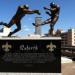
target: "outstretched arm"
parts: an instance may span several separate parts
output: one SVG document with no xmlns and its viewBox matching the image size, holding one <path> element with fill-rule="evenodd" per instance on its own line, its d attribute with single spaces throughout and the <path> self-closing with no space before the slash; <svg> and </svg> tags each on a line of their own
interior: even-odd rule
<svg viewBox="0 0 75 75">
<path fill-rule="evenodd" d="M 50 9 L 46 7 L 42 7 L 46 10 L 49 10 L 50 12 Z"/>
<path fill-rule="evenodd" d="M 39 10 L 32 10 L 24 9 L 23 11 L 27 14 L 32 14 L 36 13 L 36 14 L 40 15 L 40 14 Z"/>
</svg>

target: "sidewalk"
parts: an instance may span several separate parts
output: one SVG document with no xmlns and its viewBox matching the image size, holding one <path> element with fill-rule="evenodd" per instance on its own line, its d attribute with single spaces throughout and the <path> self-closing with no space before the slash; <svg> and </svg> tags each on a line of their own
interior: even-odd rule
<svg viewBox="0 0 75 75">
<path fill-rule="evenodd" d="M 72 63 L 72 60 L 67 58 L 68 57 L 61 57 L 61 63 Z"/>
<path fill-rule="evenodd" d="M 72 60 L 65 57 L 62 57 L 61 59 L 62 63 L 61 67 L 62 75 L 75 75 L 75 62 L 72 61 Z"/>
</svg>

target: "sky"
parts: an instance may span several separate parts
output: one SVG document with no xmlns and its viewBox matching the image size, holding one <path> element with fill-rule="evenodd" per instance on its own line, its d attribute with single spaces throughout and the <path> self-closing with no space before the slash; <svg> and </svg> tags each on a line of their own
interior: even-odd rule
<svg viewBox="0 0 75 75">
<path fill-rule="evenodd" d="M 60 29 L 64 29 L 62 30 L 66 31 L 71 28 L 74 28 L 75 30 L 75 0 L 0 0 L 0 21 L 2 21 L 8 23 L 9 23 L 9 22 L 15 14 L 17 10 L 17 7 L 20 5 L 28 4 L 29 6 L 29 8 L 33 10 L 34 9 L 38 9 L 41 13 L 41 15 L 40 16 L 36 14 L 29 15 L 25 15 L 21 21 L 21 23 L 22 27 L 21 27 L 22 29 L 18 32 L 15 34 L 13 35 L 24 36 L 25 36 L 29 34 L 33 34 L 35 32 L 35 28 L 32 24 L 34 21 L 35 23 L 35 17 L 37 16 L 42 17 L 42 21 L 43 21 L 49 18 L 50 17 L 46 14 L 44 9 L 42 8 L 45 6 L 49 7 L 49 4 L 52 2 L 54 2 L 60 6 L 60 11 L 59 18 L 57 22 L 58 23 L 56 23 L 54 28 L 56 29 L 54 30 Z M 42 31 L 42 34 L 48 33 L 49 27 L 49 25 L 45 25 L 41 27 Z M 15 23 L 11 28 L 12 32 L 16 27 Z M 0 30 L 2 27 L 4 26 L 0 26 Z"/>
</svg>

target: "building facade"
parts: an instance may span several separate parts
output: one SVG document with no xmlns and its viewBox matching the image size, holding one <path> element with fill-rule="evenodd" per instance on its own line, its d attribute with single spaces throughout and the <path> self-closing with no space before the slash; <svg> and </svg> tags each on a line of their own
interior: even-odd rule
<svg viewBox="0 0 75 75">
<path fill-rule="evenodd" d="M 35 34 L 41 35 L 41 26 L 39 26 L 42 22 L 41 17 L 36 17 L 35 20 L 35 25 L 38 25 L 36 26 L 35 27 Z"/>
<path fill-rule="evenodd" d="M 61 40 L 61 45 L 62 47 L 67 46 L 75 46 L 75 29 L 68 29 L 68 31 L 66 32 L 61 33 L 62 41 Z"/>
</svg>

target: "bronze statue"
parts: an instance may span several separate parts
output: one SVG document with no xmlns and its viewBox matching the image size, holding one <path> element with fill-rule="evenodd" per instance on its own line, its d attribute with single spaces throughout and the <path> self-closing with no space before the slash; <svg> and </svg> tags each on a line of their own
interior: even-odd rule
<svg viewBox="0 0 75 75">
<path fill-rule="evenodd" d="M 28 6 L 29 5 L 21 5 L 23 6 L 19 6 L 17 11 L 15 15 L 13 17 L 8 24 L 7 24 L 3 22 L 0 23 L 1 24 L 6 25 L 4 26 L 10 27 L 14 24 L 16 24 L 17 28 L 13 31 L 9 33 L 11 34 L 7 35 L 10 36 L 15 33 L 21 30 L 21 22 L 20 22 L 23 17 L 27 14 L 32 14 L 36 13 L 36 14 L 40 15 L 40 14 L 39 10 L 30 10 Z"/>
<path fill-rule="evenodd" d="M 44 21 L 41 25 L 50 24 L 50 26 L 49 35 L 53 35 L 54 26 L 57 21 L 59 17 L 60 8 L 59 5 L 58 5 L 53 2 L 51 3 L 50 4 L 50 8 L 44 7 L 45 10 L 47 10 L 46 13 L 47 14 L 51 17 L 50 18 Z M 38 26 L 34 24 L 36 23 L 34 23 L 32 24 L 35 26 Z"/>
<path fill-rule="evenodd" d="M 46 7 L 44 7 L 45 10 L 49 10 L 45 13 L 47 14 L 51 17 L 42 23 L 44 24 L 50 24 L 50 26 L 49 35 L 53 35 L 54 26 L 57 21 L 59 17 L 60 7 L 56 4 L 52 2 L 51 4 L 50 2 L 50 9 Z"/>
</svg>

